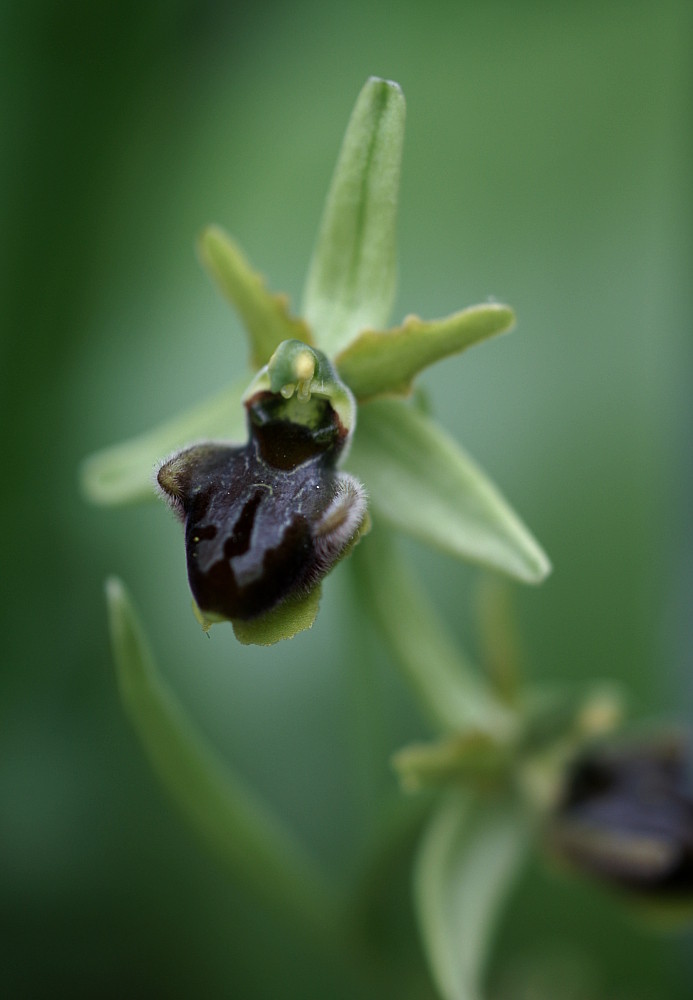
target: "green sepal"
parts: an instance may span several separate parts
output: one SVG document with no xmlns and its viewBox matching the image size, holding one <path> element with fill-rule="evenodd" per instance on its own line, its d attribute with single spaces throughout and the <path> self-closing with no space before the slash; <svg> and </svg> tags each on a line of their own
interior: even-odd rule
<svg viewBox="0 0 693 1000">
<path fill-rule="evenodd" d="M 240 441 L 246 438 L 245 413 L 241 398 L 248 382 L 245 378 L 241 383 L 234 383 L 215 395 L 145 433 L 121 443 L 98 451 L 84 460 L 80 472 L 82 489 L 87 499 L 98 505 L 115 505 L 133 503 L 154 497 L 154 470 L 163 458 L 194 441 L 209 439 Z"/>
<path fill-rule="evenodd" d="M 482 304 L 465 309 L 439 320 L 425 321 L 416 316 L 408 316 L 402 325 L 385 331 L 364 330 L 343 350 L 336 356 L 335 361 L 341 376 L 360 402 L 381 394 L 407 395 L 411 391 L 413 378 L 424 368 L 444 358 L 457 353 L 490 337 L 510 330 L 515 322 L 514 313 L 508 306 L 497 304 Z"/>
<path fill-rule="evenodd" d="M 230 767 L 221 761 L 202 735 L 197 731 L 158 671 L 148 642 L 129 595 L 121 581 L 111 577 L 106 586 L 111 639 L 122 702 L 156 775 L 201 838 L 242 882 L 299 925 L 305 923 L 315 934 L 323 934 L 335 921 L 336 902 L 331 889 L 324 884 L 311 859 L 265 803 L 236 776 Z"/>
<path fill-rule="evenodd" d="M 283 640 L 292 638 L 297 634 L 312 627 L 318 612 L 321 594 L 321 586 L 317 585 L 307 594 L 288 599 L 264 615 L 249 621 L 232 620 L 233 631 L 238 641 L 245 645 L 258 645 L 269 646 Z"/>
<path fill-rule="evenodd" d="M 450 794 L 443 799 L 425 831 L 415 867 L 414 882 L 415 904 L 425 952 L 433 979 L 443 1000 L 482 1000 L 481 981 L 487 960 L 500 907 L 509 893 L 527 849 L 529 829 L 524 814 L 513 802 L 463 792 Z"/>
<path fill-rule="evenodd" d="M 345 347 L 361 329 L 385 327 L 394 299 L 396 276 L 396 213 L 405 118 L 405 104 L 402 92 L 397 83 L 373 77 L 368 80 L 359 95 L 346 131 L 326 202 L 316 245 L 307 278 L 302 311 L 314 333 L 316 345 L 331 356 Z"/>
<path fill-rule="evenodd" d="M 267 288 L 264 278 L 251 267 L 241 250 L 219 226 L 209 226 L 199 235 L 198 252 L 200 260 L 222 293 L 235 308 L 244 326 L 249 339 L 251 366 L 256 369 L 265 364 L 282 341 L 296 339 L 308 344 L 312 343 L 311 333 L 304 320 L 290 315 L 288 309 L 288 298 L 284 295 L 271 293 Z"/>
<path fill-rule="evenodd" d="M 361 406 L 348 466 L 367 484 L 373 509 L 395 527 L 456 556 L 506 573 L 525 582 L 538 584 L 551 571 L 548 558 L 523 523 L 507 504 L 491 481 L 443 430 L 417 409 L 398 400 L 380 399 Z"/>
</svg>

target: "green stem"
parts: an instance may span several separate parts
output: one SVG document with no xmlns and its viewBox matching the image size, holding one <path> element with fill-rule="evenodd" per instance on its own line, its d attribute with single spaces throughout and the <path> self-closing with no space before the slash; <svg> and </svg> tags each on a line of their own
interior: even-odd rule
<svg viewBox="0 0 693 1000">
<path fill-rule="evenodd" d="M 110 630 L 123 703 L 155 772 L 201 838 L 212 848 L 229 870 L 271 905 L 312 936 L 333 945 L 341 937 L 338 898 L 301 846 L 261 800 L 249 790 L 218 757 L 194 727 L 159 674 L 140 622 L 122 582 L 112 578 L 107 583 Z"/>
<path fill-rule="evenodd" d="M 316 345 L 333 357 L 362 330 L 382 327 L 387 321 L 394 297 L 396 272 L 396 212 L 405 119 L 405 101 L 399 86 L 393 82 L 372 77 L 366 82 L 355 104 L 343 142 L 326 201 L 317 241 L 306 282 L 302 312 L 316 337 Z"/>
<path fill-rule="evenodd" d="M 514 715 L 496 698 L 459 649 L 422 591 L 416 585 L 405 563 L 400 557 L 386 528 L 378 522 L 377 528 L 356 548 L 353 561 L 359 580 L 359 590 L 368 613 L 373 617 L 396 656 L 398 665 L 417 696 L 423 710 L 434 726 L 448 732 L 459 732 L 466 728 L 474 728 L 501 738 L 509 736 L 514 729 Z"/>
</svg>

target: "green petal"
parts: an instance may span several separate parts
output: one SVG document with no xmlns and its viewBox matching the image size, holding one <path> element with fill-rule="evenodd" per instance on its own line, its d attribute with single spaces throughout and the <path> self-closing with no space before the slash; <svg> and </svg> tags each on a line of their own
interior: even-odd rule
<svg viewBox="0 0 693 1000">
<path fill-rule="evenodd" d="M 459 352 L 496 334 L 508 331 L 515 322 L 514 312 L 508 307 L 498 304 L 483 304 L 462 310 L 444 319 L 424 321 L 415 316 L 408 317 L 401 326 L 385 331 L 365 330 L 343 350 L 335 359 L 340 374 L 360 401 L 385 393 L 406 394 L 410 392 L 412 380 L 422 369 L 443 358 Z"/>
<path fill-rule="evenodd" d="M 232 621 L 234 633 L 239 642 L 245 645 L 251 644 L 269 646 L 283 640 L 292 638 L 300 632 L 312 627 L 318 612 L 322 587 L 318 585 L 307 594 L 285 601 L 276 608 L 259 618 L 249 621 Z"/>
<path fill-rule="evenodd" d="M 238 878 L 296 921 L 306 921 L 315 933 L 323 933 L 334 918 L 334 900 L 310 860 L 270 810 L 219 759 L 191 723 L 156 668 L 150 648 L 127 591 L 118 579 L 109 579 L 107 586 L 110 631 L 122 702 L 156 774 L 203 841 L 207 843 Z"/>
<path fill-rule="evenodd" d="M 444 800 L 426 830 L 415 868 L 415 903 L 425 951 L 433 978 L 444 1000 L 481 1000 L 480 981 L 488 954 L 498 909 L 511 886 L 527 846 L 527 826 L 519 810 L 509 804 L 458 793 Z"/>
<path fill-rule="evenodd" d="M 373 77 L 367 81 L 358 98 L 348 125 L 326 203 L 316 246 L 308 274 L 302 311 L 315 335 L 317 345 L 329 355 L 339 352 L 362 328 L 386 326 L 395 293 L 396 215 L 405 115 L 404 98 L 398 84 Z"/>
<path fill-rule="evenodd" d="M 374 509 L 396 527 L 461 558 L 502 571 L 525 582 L 538 583 L 550 572 L 550 563 L 540 546 L 483 473 L 441 428 L 422 413 L 400 401 L 381 399 L 360 407 L 349 464 L 366 486 Z"/>
<path fill-rule="evenodd" d="M 302 319 L 290 317 L 287 297 L 269 292 L 262 276 L 253 270 L 239 248 L 223 230 L 215 225 L 204 230 L 199 239 L 198 250 L 200 259 L 222 293 L 235 308 L 246 329 L 250 343 L 252 367 L 258 368 L 265 364 L 282 341 L 296 339 L 308 344 L 312 343 L 310 331 Z"/>
<path fill-rule="evenodd" d="M 233 384 L 211 398 L 147 432 L 125 442 L 99 451 L 86 459 L 81 466 L 81 483 L 84 494 L 91 502 L 101 505 L 115 505 L 137 502 L 154 496 L 154 470 L 158 462 L 183 446 L 205 439 L 244 440 L 246 436 L 245 425 L 245 412 L 241 400 L 247 384 L 245 378 L 242 383 Z"/>
<path fill-rule="evenodd" d="M 409 744 L 393 755 L 392 764 L 400 779 L 402 787 L 406 792 L 417 792 L 428 787 L 446 787 L 477 784 L 487 787 L 498 782 L 507 766 L 508 751 L 486 733 L 482 731 L 469 730 L 428 742 Z"/>
</svg>

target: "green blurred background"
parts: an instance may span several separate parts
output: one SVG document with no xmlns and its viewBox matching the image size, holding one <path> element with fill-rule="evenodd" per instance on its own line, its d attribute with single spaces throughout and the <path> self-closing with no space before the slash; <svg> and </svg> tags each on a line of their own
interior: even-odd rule
<svg viewBox="0 0 693 1000">
<path fill-rule="evenodd" d="M 142 610 L 163 670 L 209 737 L 345 882 L 373 825 L 374 803 L 395 786 L 387 761 L 391 749 L 426 732 L 379 641 L 358 623 L 346 568 L 331 577 L 314 631 L 270 651 L 240 648 L 227 627 L 204 640 L 190 612 L 179 527 L 160 505 L 112 511 L 89 508 L 78 495 L 77 467 L 84 454 L 132 434 L 225 384 L 245 363 L 240 327 L 196 264 L 194 234 L 210 220 L 227 226 L 270 280 L 297 304 L 327 183 L 352 103 L 370 73 L 398 80 L 409 102 L 401 203 L 398 318 L 411 311 L 430 318 L 493 296 L 518 310 L 517 332 L 425 374 L 435 411 L 489 471 L 547 548 L 556 572 L 540 590 L 515 588 L 530 674 L 535 679 L 617 678 L 627 684 L 636 716 L 689 718 L 691 707 L 691 233 L 691 5 L 683 0 L 569 4 L 494 0 L 238 6 L 211 0 L 4 3 L 0 8 L 2 132 L 2 359 L 5 648 L 0 693 L 0 951 L 4 995 L 10 997 L 354 997 L 353 991 L 206 855 L 162 795 L 120 710 L 107 642 L 102 583 L 111 571 L 125 578 Z M 495 997 L 688 1000 L 693 993 L 690 935 L 652 935 L 607 896 L 536 863 L 523 880 L 502 925 L 492 976 Z M 412 545 L 410 554 L 452 628 L 473 649 L 470 607 L 476 573 Z M 406 888 L 401 881 L 402 939 L 410 932 Z"/>
</svg>

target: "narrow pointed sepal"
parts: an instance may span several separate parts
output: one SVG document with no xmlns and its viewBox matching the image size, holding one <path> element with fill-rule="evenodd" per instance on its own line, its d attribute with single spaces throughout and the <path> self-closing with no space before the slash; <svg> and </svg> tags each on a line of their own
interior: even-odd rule
<svg viewBox="0 0 693 1000">
<path fill-rule="evenodd" d="M 287 296 L 268 291 L 264 278 L 252 268 L 236 243 L 219 226 L 209 226 L 202 233 L 198 242 L 198 253 L 202 263 L 223 295 L 235 308 L 244 326 L 249 340 L 251 366 L 257 369 L 267 362 L 279 344 L 284 340 L 297 339 L 309 344 L 313 341 L 305 320 L 289 315 Z"/>
<path fill-rule="evenodd" d="M 411 391 L 413 378 L 426 367 L 444 358 L 462 351 L 475 344 L 511 329 L 515 321 L 514 313 L 508 306 L 490 303 L 469 307 L 440 320 L 425 321 L 415 316 L 407 317 L 402 325 L 385 331 L 364 330 L 336 357 L 335 362 L 342 378 L 360 402 L 384 394 L 406 395 Z"/>
<path fill-rule="evenodd" d="M 316 345 L 331 356 L 344 348 L 361 329 L 382 327 L 387 324 L 395 293 L 396 269 L 395 227 L 405 119 L 405 104 L 402 92 L 397 83 L 373 77 L 368 80 L 357 99 L 343 142 L 327 198 L 316 245 L 308 274 L 303 303 L 303 313 L 314 333 Z"/>
<path fill-rule="evenodd" d="M 528 583 L 540 583 L 550 571 L 549 560 L 529 531 L 486 476 L 446 433 L 417 409 L 398 400 L 380 399 L 359 407 L 359 423 L 354 437 L 349 465 L 367 485 L 374 510 L 395 527 L 456 556 L 502 572 Z"/>
<path fill-rule="evenodd" d="M 205 438 L 229 440 L 239 440 L 245 437 L 245 412 L 241 401 L 247 380 L 232 385 L 179 415 L 134 438 L 96 452 L 83 461 L 80 472 L 82 490 L 87 499 L 98 505 L 121 505 L 143 501 L 155 497 L 154 473 L 162 457 L 190 442 Z"/>
</svg>

